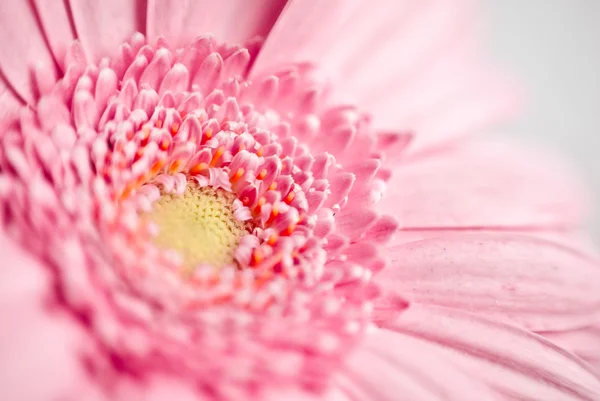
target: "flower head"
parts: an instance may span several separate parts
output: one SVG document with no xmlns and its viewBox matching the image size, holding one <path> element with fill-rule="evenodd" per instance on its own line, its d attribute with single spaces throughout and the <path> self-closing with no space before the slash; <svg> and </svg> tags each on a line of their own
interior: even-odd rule
<svg viewBox="0 0 600 401">
<path fill-rule="evenodd" d="M 478 87 L 491 76 L 465 55 L 463 23 L 468 17 L 457 4 L 391 9 L 407 19 L 404 33 L 382 8 L 356 3 L 331 20 L 334 10 L 330 2 L 194 2 L 183 7 L 164 1 L 82 1 L 63 3 L 8 1 L 0 9 L 3 30 L 17 23 L 28 29 L 10 47 L 28 42 L 28 47 L 0 56 L 3 117 L 0 156 L 0 218 L 9 264 L 5 274 L 26 287 L 8 302 L 26 302 L 24 321 L 48 326 L 48 345 L 68 347 L 49 383 L 24 390 L 21 375 L 5 395 L 29 399 L 101 397 L 112 399 L 268 399 L 286 394 L 317 399 L 464 399 L 491 400 L 495 393 L 527 398 L 533 393 L 593 400 L 600 390 L 599 378 L 586 364 L 537 335 L 544 332 L 569 347 L 559 336 L 595 324 L 600 278 L 594 257 L 553 246 L 549 237 L 579 221 L 577 188 L 568 177 L 563 191 L 540 195 L 513 177 L 516 155 L 497 146 L 452 144 L 435 151 L 444 132 L 460 134 L 499 115 L 506 107 L 503 85 Z M 445 45 L 445 33 L 427 42 L 423 30 L 436 26 L 455 32 L 458 46 L 437 62 L 428 58 Z M 356 42 L 333 39 L 313 27 L 342 33 L 355 28 L 369 33 L 378 20 L 386 23 Z M 521 198 L 503 197 L 484 185 L 504 176 L 508 196 L 521 189 Z M 427 108 L 445 100 L 453 103 L 432 119 Z M 377 34 L 387 39 L 370 55 L 364 49 Z M 400 42 L 413 52 L 403 58 L 390 51 Z M 578 278 L 564 278 L 566 266 L 578 265 Z M 546 358 L 554 358 L 567 372 L 557 366 L 540 371 Z M 515 342 L 516 353 L 492 340 Z M 473 262 L 473 254 L 484 255 L 485 267 Z M 479 162 L 487 176 L 470 172 Z M 568 288 L 561 292 L 556 279 L 563 277 Z M 427 93 L 420 86 L 429 80 L 436 80 Z M 498 100 L 482 102 L 493 92 Z M 393 94 L 403 87 L 404 100 Z M 522 234 L 532 227 L 536 235 Z M 561 183 L 553 169 L 553 182 Z"/>
</svg>

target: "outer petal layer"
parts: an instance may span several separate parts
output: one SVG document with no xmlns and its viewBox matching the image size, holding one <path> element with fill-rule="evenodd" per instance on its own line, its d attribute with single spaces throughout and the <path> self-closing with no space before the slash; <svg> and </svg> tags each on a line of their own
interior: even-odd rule
<svg viewBox="0 0 600 401">
<path fill-rule="evenodd" d="M 67 50 L 74 38 L 74 34 L 72 30 L 72 23 L 69 17 L 69 12 L 66 8 L 67 2 L 51 0 L 34 0 L 38 15 L 45 34 L 46 39 L 57 63 L 64 71 L 65 63 L 65 57 Z"/>
<path fill-rule="evenodd" d="M 84 366 L 78 356 L 85 342 L 77 325 L 47 303 L 47 298 L 51 283 L 48 276 L 44 275 L 45 269 L 37 261 L 13 244 L 4 234 L 0 232 L 0 252 L 3 256 L 0 272 L 0 325 L 4 328 L 0 333 L 0 357 L 2 364 L 0 371 L 0 400 L 28 401 L 70 399 L 66 396 L 85 395 L 85 400 L 97 400 L 89 388 L 80 388 L 86 382 Z"/>
<path fill-rule="evenodd" d="M 600 366 L 600 323 L 597 322 L 589 326 L 563 332 L 542 332 L 538 333 L 551 341 L 572 352 L 590 363 L 598 369 Z"/>
<path fill-rule="evenodd" d="M 473 19 L 469 2 L 455 1 L 430 1 L 414 2 L 405 0 L 393 1 L 377 0 L 369 2 L 357 0 L 343 1 L 310 0 L 290 2 L 275 25 L 260 53 L 252 73 L 258 74 L 284 63 L 309 63 L 315 65 L 334 81 L 334 101 L 351 102 L 375 116 L 375 123 L 382 128 L 410 130 L 416 134 L 412 150 L 430 146 L 454 136 L 463 135 L 503 114 L 509 106 L 506 85 L 496 85 L 497 79 L 474 59 L 472 37 Z M 430 118 L 432 111 L 436 116 L 435 120 Z"/>
<path fill-rule="evenodd" d="M 387 401 L 408 400 L 431 401 L 435 400 L 456 401 L 482 401 L 494 399 L 489 389 L 481 383 L 470 378 L 458 367 L 427 345 L 406 335 L 380 329 L 368 335 L 363 345 L 349 358 L 347 369 L 336 379 L 336 385 L 352 400 Z"/>
<path fill-rule="evenodd" d="M 503 228 L 520 227 L 533 228 L 575 226 L 579 225 L 587 209 L 585 192 L 574 174 L 559 161 L 535 151 L 525 152 L 507 144 L 494 141 L 465 143 L 426 158 L 399 161 L 388 185 L 388 192 L 379 205 L 386 212 L 401 216 L 403 227 L 411 229 L 445 228 L 450 229 L 481 228 Z"/>
<path fill-rule="evenodd" d="M 4 125 L 17 116 L 18 110 L 21 105 L 20 101 L 16 96 L 12 90 L 6 85 L 4 78 L 0 74 L 0 132 L 4 132 L 5 127 Z M 1 133 L 0 137 L 2 137 Z"/>
<path fill-rule="evenodd" d="M 424 349 L 431 351 L 437 351 L 468 372 L 474 380 L 480 380 L 486 383 L 500 395 L 500 399 L 537 400 L 583 400 L 592 401 L 600 398 L 600 379 L 590 366 L 573 355 L 561 349 L 539 336 L 512 326 L 490 321 L 484 318 L 453 310 L 415 305 L 396 320 L 385 324 L 388 328 L 418 339 Z"/>
<path fill-rule="evenodd" d="M 97 62 L 101 57 L 116 55 L 120 45 L 130 38 L 133 32 L 145 32 L 146 0 L 105 0 L 101 1 L 89 0 L 69 0 L 74 21 L 75 29 L 89 59 Z"/>
<path fill-rule="evenodd" d="M 32 70 L 37 69 L 44 72 L 54 80 L 54 61 L 44 41 L 43 33 L 37 22 L 34 9 L 30 1 L 10 0 L 0 1 L 0 70 L 12 88 L 27 102 L 33 102 L 38 92 L 35 82 L 32 78 Z"/>
<path fill-rule="evenodd" d="M 489 233 L 474 234 L 449 234 L 414 242 L 404 243 L 390 248 L 391 265 L 375 278 L 389 295 L 398 294 L 420 303 L 446 306 L 471 311 L 500 319 L 512 320 L 535 331 L 546 330 L 564 330 L 588 324 L 597 315 L 600 304 L 600 271 L 597 260 L 583 253 L 547 240 L 515 234 Z"/>
<path fill-rule="evenodd" d="M 147 31 L 150 41 L 154 40 L 159 36 L 163 36 L 174 46 L 185 46 L 201 35 L 212 34 L 221 41 L 236 44 L 242 43 L 256 36 L 263 36 L 268 33 L 287 0 L 241 0 L 218 2 L 207 0 L 182 1 L 175 3 L 168 0 L 148 0 Z"/>
</svg>

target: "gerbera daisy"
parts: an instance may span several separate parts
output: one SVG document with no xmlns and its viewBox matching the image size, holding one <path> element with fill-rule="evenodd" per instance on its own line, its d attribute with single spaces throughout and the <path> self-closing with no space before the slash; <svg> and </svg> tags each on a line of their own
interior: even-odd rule
<svg viewBox="0 0 600 401">
<path fill-rule="evenodd" d="M 595 400 L 600 398 L 600 378 L 588 362 L 595 362 L 600 279 L 596 256 L 577 233 L 585 209 L 579 185 L 549 158 L 516 150 L 502 143 L 464 138 L 511 110 L 512 98 L 503 81 L 476 57 L 471 9 L 461 1 L 262 1 L 72 0 L 67 2 L 7 0 L 0 3 L 0 111 L 0 214 L 2 254 L 0 395 L 7 400 L 486 400 Z"/>
</svg>

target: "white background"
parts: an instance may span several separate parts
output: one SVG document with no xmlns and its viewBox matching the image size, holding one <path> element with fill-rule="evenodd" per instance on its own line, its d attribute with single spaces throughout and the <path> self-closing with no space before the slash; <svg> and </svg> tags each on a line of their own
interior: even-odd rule
<svg viewBox="0 0 600 401">
<path fill-rule="evenodd" d="M 600 241 L 600 0 L 481 0 L 481 6 L 486 22 L 487 46 L 495 58 L 518 75 L 528 91 L 527 108 L 524 115 L 509 127 L 511 132 L 529 140 L 543 141 L 547 145 L 560 149 L 579 166 L 593 190 L 595 198 L 596 214 L 592 223 L 596 236 Z"/>
</svg>

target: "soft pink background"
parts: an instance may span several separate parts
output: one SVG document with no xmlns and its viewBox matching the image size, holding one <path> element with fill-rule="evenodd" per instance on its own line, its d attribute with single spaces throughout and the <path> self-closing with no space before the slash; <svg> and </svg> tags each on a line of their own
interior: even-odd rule
<svg viewBox="0 0 600 401">
<path fill-rule="evenodd" d="M 542 141 L 564 152 L 578 164 L 592 186 L 596 203 L 596 216 L 592 224 L 598 241 L 600 239 L 600 0 L 482 0 L 481 5 L 487 20 L 487 44 L 494 56 L 518 74 L 529 91 L 528 107 L 525 115 L 512 125 L 509 131 L 528 140 Z"/>
</svg>

